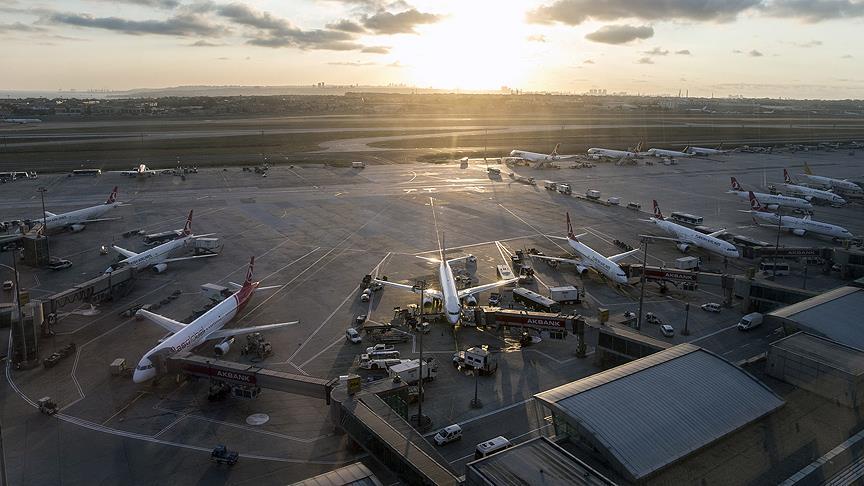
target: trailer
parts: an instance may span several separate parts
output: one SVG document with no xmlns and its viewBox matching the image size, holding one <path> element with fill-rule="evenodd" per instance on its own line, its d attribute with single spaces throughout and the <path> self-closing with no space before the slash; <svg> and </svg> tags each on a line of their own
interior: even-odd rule
<svg viewBox="0 0 864 486">
<path fill-rule="evenodd" d="M 418 382 L 420 378 L 420 360 L 416 359 L 415 360 L 405 361 L 397 365 L 390 366 L 389 371 L 389 375 L 395 381 L 400 380 L 405 383 L 410 384 L 414 384 Z M 434 359 L 430 358 L 423 365 L 423 381 L 433 381 L 437 375 L 437 363 Z"/>
<path fill-rule="evenodd" d="M 545 189 L 555 191 L 557 190 L 557 183 L 553 181 L 546 180 L 545 182 L 544 180 L 544 185 Z"/>
<path fill-rule="evenodd" d="M 205 237 L 203 238 L 196 238 L 194 242 L 194 251 L 196 255 L 217 253 L 221 247 L 220 238 L 211 238 Z"/>
<path fill-rule="evenodd" d="M 574 286 L 562 286 L 558 287 L 549 287 L 550 294 L 550 298 L 555 301 L 562 304 L 578 304 L 580 301 L 580 292 L 578 288 Z"/>
</svg>

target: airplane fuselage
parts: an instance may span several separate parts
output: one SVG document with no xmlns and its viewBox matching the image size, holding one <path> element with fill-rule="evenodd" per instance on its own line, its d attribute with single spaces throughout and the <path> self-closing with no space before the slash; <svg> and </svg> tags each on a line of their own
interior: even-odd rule
<svg viewBox="0 0 864 486">
<path fill-rule="evenodd" d="M 693 155 L 686 152 L 670 150 L 666 150 L 662 149 L 653 148 L 648 150 L 645 154 L 650 156 L 661 157 L 689 157 Z"/>
<path fill-rule="evenodd" d="M 779 206 L 789 208 L 796 208 L 808 210 L 814 209 L 811 203 L 804 199 L 795 197 L 760 193 L 754 193 L 757 199 L 763 204 L 767 206 Z M 749 195 L 748 191 L 733 191 L 732 192 L 736 194 L 742 200 L 749 203 Z"/>
<path fill-rule="evenodd" d="M 100 217 L 110 210 L 121 205 L 119 202 L 108 204 L 104 204 L 87 208 L 80 209 L 35 220 L 43 225 L 47 224 L 49 230 L 68 227 L 77 224 L 81 224 L 85 221 Z"/>
<path fill-rule="evenodd" d="M 458 296 L 458 292 L 450 264 L 442 260 L 439 266 L 439 277 L 446 315 L 448 322 L 454 325 L 458 323 L 461 315 L 461 302 Z"/>
<path fill-rule="evenodd" d="M 590 148 L 587 152 L 588 155 L 604 157 L 615 158 L 635 158 L 639 156 L 639 154 L 635 152 L 618 150 L 601 148 Z"/>
<path fill-rule="evenodd" d="M 134 267 L 138 269 L 161 263 L 166 259 L 176 250 L 189 245 L 193 240 L 194 236 L 190 235 L 173 240 L 167 242 L 136 255 L 120 261 L 121 264 L 126 264 Z"/>
<path fill-rule="evenodd" d="M 607 278 L 616 283 L 622 284 L 627 283 L 627 277 L 625 273 L 617 263 L 613 262 L 588 246 L 575 239 L 568 238 L 568 242 L 571 247 L 582 259 L 587 265 Z"/>
<path fill-rule="evenodd" d="M 785 187 L 785 191 L 791 194 L 797 194 L 809 199 L 816 199 L 823 200 L 831 204 L 841 205 L 846 203 L 845 199 L 834 193 L 826 191 L 798 185 L 786 183 L 782 185 Z"/>
<path fill-rule="evenodd" d="M 803 178 L 812 184 L 820 185 L 821 187 L 829 189 L 839 190 L 844 192 L 861 194 L 864 190 L 861 186 L 849 181 L 826 177 L 807 174 L 799 174 L 799 177 Z"/>
<path fill-rule="evenodd" d="M 684 243 L 693 245 L 702 249 L 726 257 L 739 257 L 738 249 L 731 243 L 680 225 L 673 222 L 651 217 L 651 221 L 662 230 Z"/>
<path fill-rule="evenodd" d="M 776 226 L 779 224 L 781 228 L 786 229 L 802 236 L 806 232 L 843 239 L 849 239 L 854 236 L 844 228 L 839 226 L 817 221 L 789 216 L 779 216 L 775 214 L 755 210 L 752 214 L 755 222 Z"/>
<path fill-rule="evenodd" d="M 692 155 L 716 155 L 728 153 L 728 151 L 708 148 L 696 147 L 688 147 L 688 153 Z"/>
</svg>

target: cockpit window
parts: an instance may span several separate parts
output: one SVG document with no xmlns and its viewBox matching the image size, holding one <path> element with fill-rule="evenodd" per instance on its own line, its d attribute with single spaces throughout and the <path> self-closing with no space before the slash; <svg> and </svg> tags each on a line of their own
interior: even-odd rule
<svg viewBox="0 0 864 486">
<path fill-rule="evenodd" d="M 145 365 L 140 365 L 135 368 L 138 370 L 143 371 L 151 369 L 155 368 L 154 367 L 152 363 L 151 364 Z"/>
</svg>

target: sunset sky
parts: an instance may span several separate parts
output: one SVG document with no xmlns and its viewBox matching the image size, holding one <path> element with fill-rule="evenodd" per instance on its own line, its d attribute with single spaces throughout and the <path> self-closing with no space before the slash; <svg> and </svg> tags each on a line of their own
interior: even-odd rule
<svg viewBox="0 0 864 486">
<path fill-rule="evenodd" d="M 526 1 L 484 0 L 291 0 L 85 0 L 55 1 L 0 0 L 0 90 L 123 89 L 188 85 L 302 85 L 316 83 L 378 85 L 396 84 L 451 89 L 498 89 L 503 86 L 530 91 L 583 92 L 593 88 L 647 94 L 676 94 L 688 90 L 691 96 L 732 95 L 807 98 L 864 98 L 864 0 L 640 0 L 552 0 Z"/>
</svg>

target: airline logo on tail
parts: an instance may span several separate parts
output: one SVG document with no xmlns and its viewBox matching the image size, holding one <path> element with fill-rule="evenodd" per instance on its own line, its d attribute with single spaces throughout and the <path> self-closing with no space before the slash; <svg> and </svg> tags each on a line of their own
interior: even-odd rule
<svg viewBox="0 0 864 486">
<path fill-rule="evenodd" d="M 244 283 L 244 286 L 249 286 L 252 282 L 254 266 L 254 261 L 255 257 L 253 255 L 250 259 L 250 261 L 246 276 Z"/>
<path fill-rule="evenodd" d="M 108 199 L 107 199 L 105 204 L 112 204 L 116 202 L 118 193 L 118 188 L 119 187 L 115 186 L 112 191 L 109 195 Z"/>
<path fill-rule="evenodd" d="M 813 174 L 808 164 L 805 162 L 804 164 L 804 168 L 805 174 L 809 175 L 813 175 Z"/>
<path fill-rule="evenodd" d="M 783 170 L 784 174 L 784 182 L 787 184 L 794 184 L 794 182 L 788 172 L 787 169 L 784 168 Z"/>
<path fill-rule="evenodd" d="M 644 147 L 644 139 L 640 140 L 636 147 L 635 147 L 633 151 L 637 153 L 640 152 L 642 152 Z"/>
<path fill-rule="evenodd" d="M 551 156 L 557 156 L 559 155 L 558 151 L 560 147 L 560 143 L 557 143 L 550 155 Z"/>
<path fill-rule="evenodd" d="M 184 236 L 188 236 L 192 235 L 192 222 L 193 210 L 190 210 L 190 212 L 188 216 L 183 230 L 183 234 Z"/>
<path fill-rule="evenodd" d="M 572 240 L 576 240 L 576 237 L 573 231 L 573 230 L 569 214 L 567 211 L 566 216 L 567 230 L 568 238 Z"/>
<path fill-rule="evenodd" d="M 732 190 L 737 191 L 743 191 L 743 189 L 739 182 L 737 181 L 735 177 L 731 177 L 731 184 Z"/>
<path fill-rule="evenodd" d="M 656 200 L 653 200 L 654 217 L 660 220 L 664 220 L 664 218 L 658 204 Z"/>
<path fill-rule="evenodd" d="M 761 206 L 761 205 L 757 199 L 756 200 L 755 194 L 751 191 L 749 191 L 749 198 L 752 211 L 766 212 L 767 210 Z"/>
</svg>

